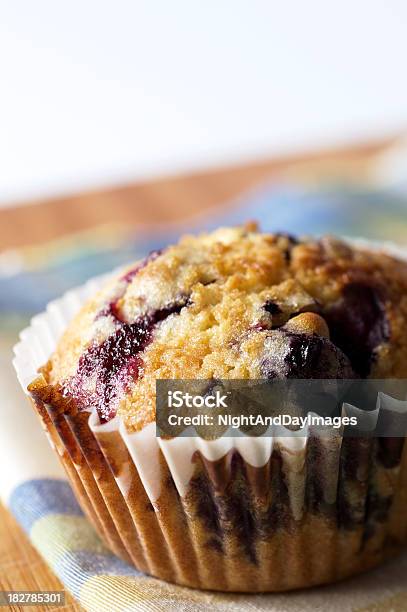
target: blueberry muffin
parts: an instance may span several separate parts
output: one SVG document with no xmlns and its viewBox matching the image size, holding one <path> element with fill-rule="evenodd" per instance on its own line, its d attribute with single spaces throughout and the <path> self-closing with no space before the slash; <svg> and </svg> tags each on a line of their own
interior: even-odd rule
<svg viewBox="0 0 407 612">
<path fill-rule="evenodd" d="M 29 392 L 57 449 L 84 510 L 113 551 L 143 571 L 163 579 L 198 588 L 254 592 L 292 589 L 334 581 L 372 567 L 401 547 L 407 536 L 407 462 L 403 439 L 340 438 L 254 439 L 239 446 L 228 440 L 206 445 L 190 439 L 164 441 L 154 437 L 156 379 L 318 379 L 407 378 L 407 264 L 383 253 L 359 249 L 334 238 L 300 239 L 284 234 L 266 234 L 249 227 L 221 229 L 210 234 L 183 237 L 178 244 L 156 252 L 117 275 L 85 305 L 69 325 L 53 355 L 30 386 Z"/>
</svg>

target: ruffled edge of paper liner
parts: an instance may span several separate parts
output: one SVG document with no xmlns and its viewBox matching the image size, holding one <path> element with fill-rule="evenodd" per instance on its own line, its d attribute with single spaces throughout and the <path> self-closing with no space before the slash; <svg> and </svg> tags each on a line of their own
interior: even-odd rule
<svg viewBox="0 0 407 612">
<path fill-rule="evenodd" d="M 381 452 L 379 442 L 347 439 L 337 436 L 328 440 L 313 434 L 302 439 L 224 440 L 227 448 L 194 438 L 179 438 L 177 450 L 155 437 L 153 423 L 137 434 L 128 434 L 118 417 L 101 426 L 96 413 L 76 412 L 57 391 L 40 379 L 30 395 L 51 441 L 58 453 L 83 509 L 101 536 L 113 551 L 142 571 L 172 582 L 207 589 L 253 592 L 291 589 L 334 581 L 372 567 L 394 552 L 407 537 L 407 444 L 400 458 L 400 448 L 396 449 L 399 462 L 390 461 L 386 467 L 378 458 Z M 30 327 L 23 331 L 14 362 L 23 389 L 36 378 L 38 367 L 46 363 L 64 329 L 80 307 L 101 285 L 105 278 L 93 280 L 49 305 L 46 312 L 34 318 Z M 385 502 L 381 509 L 377 493 Z M 191 454 L 191 439 L 197 447 Z"/>
<path fill-rule="evenodd" d="M 54 403 L 44 402 L 34 390 L 35 406 L 67 472 L 80 503 L 101 536 L 115 553 L 142 571 L 165 580 L 193 587 L 218 590 L 254 592 L 284 590 L 331 582 L 373 567 L 396 550 L 407 537 L 407 444 L 399 457 L 401 439 L 387 467 L 380 462 L 381 442 L 375 439 L 309 436 L 294 449 L 285 440 L 278 440 L 266 455 L 252 454 L 250 464 L 244 457 L 244 450 L 236 448 L 235 441 L 227 439 L 228 451 L 196 438 L 157 441 L 154 424 L 137 433 L 128 434 L 118 417 L 101 426 L 96 413 L 76 412 L 63 399 L 55 401 L 57 392 L 51 387 L 43 387 L 40 393 L 46 399 L 48 390 Z M 182 440 L 178 449 L 168 448 Z"/>
</svg>

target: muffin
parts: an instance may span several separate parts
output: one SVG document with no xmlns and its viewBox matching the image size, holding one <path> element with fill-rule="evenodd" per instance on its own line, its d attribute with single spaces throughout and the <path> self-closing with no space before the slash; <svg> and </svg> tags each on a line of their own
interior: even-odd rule
<svg viewBox="0 0 407 612">
<path fill-rule="evenodd" d="M 80 310 L 66 329 L 55 350 L 28 390 L 60 457 L 84 511 L 112 550 L 142 571 L 165 580 L 197 588 L 251 592 L 286 590 L 330 582 L 369 569 L 400 549 L 407 537 L 407 455 L 403 438 L 343 438 L 339 433 L 333 437 L 220 439 L 206 442 L 196 438 L 159 439 L 155 433 L 156 381 L 164 379 L 407 379 L 407 264 L 380 252 L 360 249 L 331 237 L 301 240 L 286 234 L 264 234 L 251 225 L 182 238 L 178 244 L 154 253 L 111 278 Z"/>
</svg>

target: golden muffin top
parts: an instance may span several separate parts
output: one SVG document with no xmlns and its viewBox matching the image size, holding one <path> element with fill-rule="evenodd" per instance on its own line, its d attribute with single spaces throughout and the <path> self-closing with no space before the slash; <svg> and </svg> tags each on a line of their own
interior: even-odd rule
<svg viewBox="0 0 407 612">
<path fill-rule="evenodd" d="M 298 239 L 290 235 L 260 233 L 253 226 L 220 229 L 210 234 L 183 237 L 177 244 L 155 252 L 118 274 L 84 306 L 68 327 L 49 362 L 41 371 L 41 375 L 30 387 L 30 391 L 50 403 L 60 402 L 71 410 L 96 410 L 104 423 L 119 413 L 130 431 L 136 431 L 155 418 L 155 379 L 364 378 L 407 378 L 407 264 L 381 253 L 358 249 L 334 238 Z"/>
</svg>

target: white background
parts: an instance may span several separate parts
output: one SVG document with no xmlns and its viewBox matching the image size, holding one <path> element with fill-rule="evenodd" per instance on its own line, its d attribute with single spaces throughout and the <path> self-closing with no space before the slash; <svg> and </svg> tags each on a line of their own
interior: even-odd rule
<svg viewBox="0 0 407 612">
<path fill-rule="evenodd" d="M 0 204 L 46 194 L 56 194 L 96 185 L 305 148 L 381 134 L 407 124 L 407 2 L 403 0 L 294 0 L 201 0 L 0 0 Z"/>
</svg>

